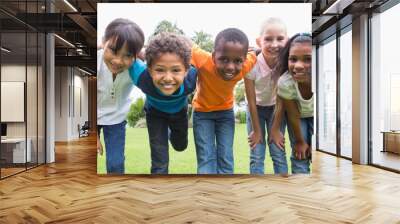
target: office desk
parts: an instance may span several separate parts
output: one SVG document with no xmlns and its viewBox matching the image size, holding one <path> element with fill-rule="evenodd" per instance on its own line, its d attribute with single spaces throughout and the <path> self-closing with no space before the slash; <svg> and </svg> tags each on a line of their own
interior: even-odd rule
<svg viewBox="0 0 400 224">
<path fill-rule="evenodd" d="M 380 133 L 383 133 L 383 151 L 381 152 L 390 152 L 398 154 L 400 154 L 400 131 L 384 131 Z"/>
<path fill-rule="evenodd" d="M 26 154 L 25 151 L 25 138 L 7 138 L 5 139 L 1 139 L 1 149 L 2 159 L 6 159 L 6 162 L 13 163 L 20 163 L 31 162 L 31 143 L 32 143 L 30 138 L 27 138 L 27 143 Z M 27 161 L 24 160 L 27 159 Z M 11 156 L 12 153 L 12 158 Z"/>
</svg>

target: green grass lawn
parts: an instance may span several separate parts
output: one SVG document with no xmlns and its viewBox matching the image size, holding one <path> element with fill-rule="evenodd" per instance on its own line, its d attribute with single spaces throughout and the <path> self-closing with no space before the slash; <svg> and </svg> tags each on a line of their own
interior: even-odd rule
<svg viewBox="0 0 400 224">
<path fill-rule="evenodd" d="M 150 148 L 148 140 L 147 128 L 133 128 L 127 127 L 125 154 L 125 172 L 128 174 L 150 174 L 150 167 L 151 163 L 150 154 Z M 188 148 L 182 152 L 177 152 L 170 146 L 169 154 L 170 158 L 169 171 L 170 174 L 196 174 L 197 167 L 196 156 L 193 134 L 193 131 L 190 127 L 189 132 L 189 141 Z M 249 162 L 250 150 L 247 141 L 247 133 L 245 124 L 237 124 L 235 128 L 234 151 L 234 174 L 249 174 Z M 99 155 L 97 159 L 97 170 L 99 174 L 106 174 L 105 162 L 105 153 L 101 156 Z M 268 175 L 273 173 L 272 161 L 269 154 L 268 146 L 267 145 L 265 165 L 265 171 Z M 287 157 L 289 172 L 291 172 L 290 159 L 291 148 L 288 139 L 286 142 Z M 286 134 L 286 140 L 288 137 L 286 132 Z"/>
</svg>

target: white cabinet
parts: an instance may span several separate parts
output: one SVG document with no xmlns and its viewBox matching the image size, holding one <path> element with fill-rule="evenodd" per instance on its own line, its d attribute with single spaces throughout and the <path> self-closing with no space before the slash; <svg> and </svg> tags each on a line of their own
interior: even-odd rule
<svg viewBox="0 0 400 224">
<path fill-rule="evenodd" d="M 15 163 L 20 163 L 31 162 L 31 158 L 32 156 L 31 152 L 32 142 L 30 138 L 27 139 L 27 143 L 26 152 L 25 149 L 25 138 L 9 138 L 5 139 L 2 139 L 1 142 L 2 146 L 11 147 L 12 149 L 12 162 Z M 27 159 L 27 161 L 24 160 Z"/>
</svg>

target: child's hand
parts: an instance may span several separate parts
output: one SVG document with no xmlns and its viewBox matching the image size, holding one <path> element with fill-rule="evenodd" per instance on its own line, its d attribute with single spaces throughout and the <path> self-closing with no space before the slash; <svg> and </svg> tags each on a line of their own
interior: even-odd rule
<svg viewBox="0 0 400 224">
<path fill-rule="evenodd" d="M 99 155 L 103 155 L 103 149 L 102 145 L 100 141 L 97 141 L 97 152 Z"/>
<path fill-rule="evenodd" d="M 295 157 L 298 159 L 305 159 L 309 158 L 309 156 L 311 152 L 310 147 L 307 143 L 303 142 L 297 142 L 295 145 Z"/>
<path fill-rule="evenodd" d="M 270 139 L 269 142 L 271 142 L 275 143 L 278 147 L 279 148 L 284 151 L 285 149 L 285 140 L 283 134 L 279 131 L 273 131 L 272 129 L 269 139 Z"/>
<path fill-rule="evenodd" d="M 260 143 L 262 143 L 263 139 L 262 141 L 261 134 L 259 132 L 255 132 L 253 131 L 249 134 L 248 139 L 248 141 L 249 145 L 252 150 L 255 149 L 256 145 Z"/>
</svg>

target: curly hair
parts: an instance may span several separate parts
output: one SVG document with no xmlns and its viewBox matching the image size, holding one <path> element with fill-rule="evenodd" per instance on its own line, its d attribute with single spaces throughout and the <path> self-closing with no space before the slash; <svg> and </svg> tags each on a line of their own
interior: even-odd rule
<svg viewBox="0 0 400 224">
<path fill-rule="evenodd" d="M 153 37 L 150 41 L 146 49 L 145 54 L 146 61 L 148 66 L 151 67 L 156 59 L 158 59 L 162 54 L 167 53 L 171 53 L 175 54 L 180 58 L 181 58 L 186 69 L 189 69 L 190 65 L 191 55 L 191 49 L 189 41 L 185 37 L 173 33 L 163 32 Z"/>
</svg>

